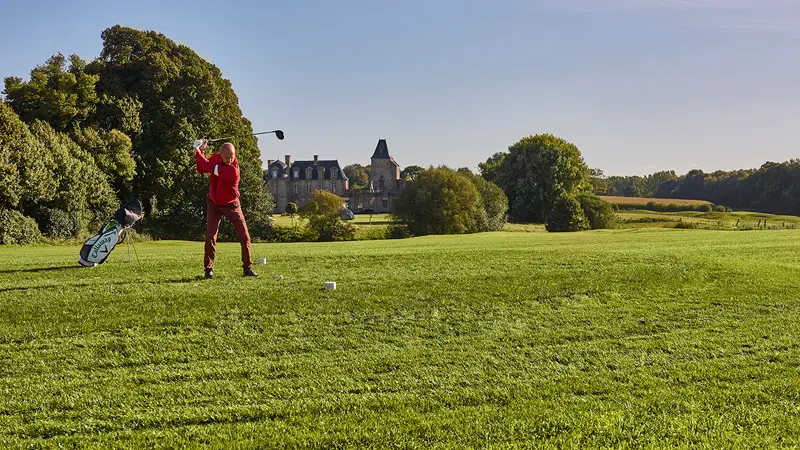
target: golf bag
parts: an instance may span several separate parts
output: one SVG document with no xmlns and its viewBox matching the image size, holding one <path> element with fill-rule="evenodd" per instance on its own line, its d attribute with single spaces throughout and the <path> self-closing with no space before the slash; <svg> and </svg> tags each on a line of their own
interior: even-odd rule
<svg viewBox="0 0 800 450">
<path fill-rule="evenodd" d="M 353 220 L 355 217 L 353 212 L 345 205 L 344 205 L 342 210 L 341 213 L 341 219 L 346 221 L 349 220 Z"/>
<path fill-rule="evenodd" d="M 141 203 L 138 199 L 134 199 L 115 211 L 114 218 L 107 221 L 102 225 L 98 233 L 86 241 L 80 251 L 79 263 L 84 266 L 91 267 L 104 262 L 116 245 L 124 240 L 128 229 L 132 227 L 135 223 L 142 218 L 142 207 Z"/>
</svg>

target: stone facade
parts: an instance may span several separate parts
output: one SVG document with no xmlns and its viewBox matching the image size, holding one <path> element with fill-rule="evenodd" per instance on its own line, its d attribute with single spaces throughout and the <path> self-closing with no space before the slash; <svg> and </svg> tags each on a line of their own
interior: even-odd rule
<svg viewBox="0 0 800 450">
<path fill-rule="evenodd" d="M 389 153 L 388 146 L 385 139 L 380 139 L 371 158 L 369 186 L 364 189 L 350 190 L 347 204 L 354 213 L 364 212 L 387 213 L 394 211 L 394 201 L 404 189 L 406 181 L 400 179 L 400 166 Z"/>
<path fill-rule="evenodd" d="M 285 161 L 269 160 L 264 179 L 269 192 L 274 197 L 276 204 L 274 212 L 279 213 L 285 212 L 287 204 L 294 201 L 300 209 L 307 202 L 314 190 L 324 190 L 332 192 L 341 197 L 346 197 L 349 189 L 349 182 L 337 160 L 319 160 L 318 155 L 314 155 L 314 159 L 306 161 L 293 161 L 291 155 L 285 155 Z"/>
<path fill-rule="evenodd" d="M 288 203 L 295 202 L 299 208 L 306 204 L 313 190 L 324 190 L 332 192 L 343 198 L 350 209 L 356 213 L 362 212 L 387 213 L 393 211 L 394 201 L 405 187 L 405 181 L 400 179 L 400 167 L 389 153 L 385 139 L 380 139 L 371 159 L 371 169 L 369 185 L 366 189 L 350 190 L 348 179 L 339 165 L 338 160 L 319 160 L 317 154 L 311 161 L 293 161 L 291 155 L 285 155 L 284 161 L 276 160 L 269 160 L 264 179 L 268 190 L 276 202 L 275 213 L 284 213 Z"/>
</svg>

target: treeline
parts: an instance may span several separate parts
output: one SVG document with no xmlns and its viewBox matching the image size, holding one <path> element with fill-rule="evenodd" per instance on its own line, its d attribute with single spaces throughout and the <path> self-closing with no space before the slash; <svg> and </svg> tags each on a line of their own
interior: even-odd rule
<svg viewBox="0 0 800 450">
<path fill-rule="evenodd" d="M 253 133 L 251 124 L 242 114 L 230 82 L 222 77 L 220 70 L 187 47 L 175 43 L 161 34 L 117 26 L 102 31 L 103 49 L 99 57 L 88 63 L 75 54 L 66 59 L 61 53 L 32 69 L 29 80 L 6 76 L 0 113 L 0 231 L 19 228 L 16 224 L 26 223 L 30 232 L 31 219 L 45 235 L 77 235 L 109 217 L 108 213 L 133 196 L 142 200 L 146 214 L 141 226 L 155 238 L 201 239 L 204 233 L 208 179 L 195 173 L 191 142 L 197 138 Z M 234 140 L 241 169 L 241 201 L 253 237 L 267 233 L 273 201 L 261 180 L 261 159 L 255 136 Z M 73 228 L 50 226 L 51 217 L 71 217 Z M 220 234 L 234 237 L 233 229 L 225 223 Z"/>
<path fill-rule="evenodd" d="M 782 163 L 768 162 L 757 169 L 752 169 L 706 173 L 701 170 L 693 170 L 679 177 L 674 171 L 664 171 L 645 176 L 613 176 L 605 177 L 600 170 L 592 170 L 590 179 L 595 193 L 601 195 L 666 198 L 705 200 L 715 204 L 730 208 L 775 214 L 800 215 L 800 159 L 793 159 Z"/>
</svg>

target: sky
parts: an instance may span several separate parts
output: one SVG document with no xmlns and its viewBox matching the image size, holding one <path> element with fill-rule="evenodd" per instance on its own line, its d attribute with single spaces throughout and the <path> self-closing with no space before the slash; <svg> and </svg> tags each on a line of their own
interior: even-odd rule
<svg viewBox="0 0 800 450">
<path fill-rule="evenodd" d="M 152 1 L 38 1 L 0 0 L 0 76 L 28 77 L 31 69 L 58 52 L 91 60 L 102 50 L 101 31 L 116 24 L 157 32 L 191 48 L 219 68 L 235 89 L 244 116 L 252 122 L 254 131 L 284 129 L 287 138 L 280 142 L 270 135 L 258 139 L 263 162 L 290 154 L 295 159 L 338 159 L 341 164 L 367 164 L 379 139 L 386 139 L 391 154 L 401 167 L 440 165 L 478 169 L 478 164 L 526 136 L 549 132 L 577 145 L 589 167 L 602 169 L 606 175 L 643 175 L 662 170 L 728 170 L 760 167 L 766 161 L 780 162 L 800 157 L 797 145 L 800 111 L 800 0 L 438 0 Z"/>
</svg>

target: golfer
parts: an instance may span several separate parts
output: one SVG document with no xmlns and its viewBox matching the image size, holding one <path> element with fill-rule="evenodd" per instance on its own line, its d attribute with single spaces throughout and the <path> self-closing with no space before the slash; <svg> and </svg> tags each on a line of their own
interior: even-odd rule
<svg viewBox="0 0 800 450">
<path fill-rule="evenodd" d="M 213 154 L 208 160 L 203 152 L 207 146 L 207 142 L 203 140 L 199 147 L 195 147 L 196 168 L 198 173 L 210 173 L 210 184 L 207 208 L 207 224 L 204 259 L 205 279 L 212 279 L 215 254 L 215 246 L 220 223 L 223 216 L 228 218 L 234 227 L 241 244 L 241 252 L 243 272 L 243 276 L 250 277 L 259 276 L 252 270 L 251 253 L 251 240 L 239 200 L 240 196 L 238 186 L 240 179 L 239 163 L 236 158 L 234 146 L 230 143 L 223 144 L 219 153 Z"/>
</svg>

